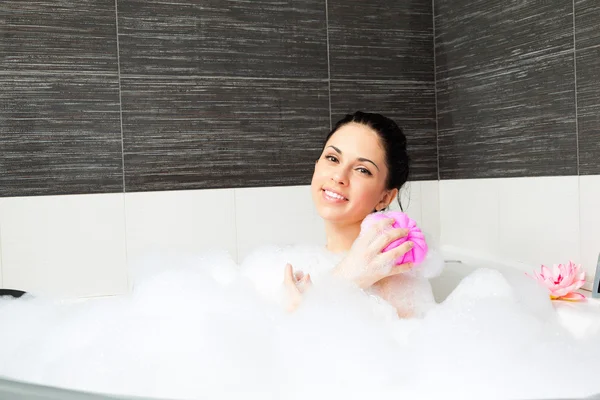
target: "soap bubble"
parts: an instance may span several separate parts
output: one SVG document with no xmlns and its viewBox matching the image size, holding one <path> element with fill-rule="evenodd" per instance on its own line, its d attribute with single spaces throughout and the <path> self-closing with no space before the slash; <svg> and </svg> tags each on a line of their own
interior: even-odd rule
<svg viewBox="0 0 600 400">
<path fill-rule="evenodd" d="M 399 398 L 440 399 L 575 398 L 600 393 L 596 362 L 600 357 L 600 325 L 592 307 L 555 307 L 533 281 L 520 273 L 502 272 L 492 269 L 478 269 L 465 278 L 442 303 L 432 305 L 417 318 L 398 319 L 395 308 L 374 294 L 333 278 L 329 272 L 341 258 L 318 248 L 298 246 L 284 248 L 271 246 L 255 252 L 239 266 L 224 254 L 185 255 L 155 254 L 134 264 L 131 275 L 133 291 L 129 295 L 74 302 L 31 296 L 16 299 L 0 298 L 0 375 L 42 384 L 88 391 L 161 398 L 262 399 Z M 280 304 L 284 265 L 289 262 L 296 269 L 311 273 L 314 284 L 295 313 L 289 315 Z"/>
</svg>

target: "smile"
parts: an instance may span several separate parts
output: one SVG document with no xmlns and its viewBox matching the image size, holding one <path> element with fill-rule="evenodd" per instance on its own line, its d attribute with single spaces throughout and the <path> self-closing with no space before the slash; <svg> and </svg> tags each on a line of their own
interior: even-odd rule
<svg viewBox="0 0 600 400">
<path fill-rule="evenodd" d="M 340 194 L 326 189 L 322 189 L 325 195 L 325 197 L 335 200 L 344 201 L 346 201 L 349 200 Z"/>
</svg>

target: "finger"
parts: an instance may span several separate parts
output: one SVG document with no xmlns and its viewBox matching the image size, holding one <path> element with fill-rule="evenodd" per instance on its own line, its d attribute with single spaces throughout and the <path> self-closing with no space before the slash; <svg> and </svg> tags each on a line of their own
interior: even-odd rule
<svg viewBox="0 0 600 400">
<path fill-rule="evenodd" d="M 305 277 L 305 284 L 306 286 L 310 286 L 312 285 L 312 281 L 310 275 L 311 274 L 307 274 Z"/>
<path fill-rule="evenodd" d="M 401 274 L 410 271 L 414 266 L 415 265 L 412 262 L 406 263 L 399 265 L 393 267 L 388 276 L 391 276 Z"/>
<path fill-rule="evenodd" d="M 307 274 L 299 281 L 297 285 L 300 292 L 300 293 L 304 293 L 312 284 L 309 273 Z"/>
<path fill-rule="evenodd" d="M 395 248 L 381 255 L 382 258 L 387 262 L 391 262 L 395 263 L 395 260 L 397 260 L 404 256 L 407 253 L 413 249 L 415 243 L 408 241 Z"/>
<path fill-rule="evenodd" d="M 306 275 L 302 278 L 300 282 L 303 284 L 306 284 L 311 282 L 310 275 L 311 274 L 308 274 Z"/>
<path fill-rule="evenodd" d="M 387 218 L 378 221 L 374 224 L 366 231 L 364 236 L 366 241 L 367 240 L 370 242 L 380 235 L 380 233 L 388 229 L 393 223 L 395 219 Z"/>
<path fill-rule="evenodd" d="M 290 284 L 294 285 L 295 283 L 293 275 L 293 269 L 291 264 L 286 264 L 284 272 L 284 283 L 286 284 Z"/>
<path fill-rule="evenodd" d="M 300 281 L 304 276 L 304 272 L 300 271 L 294 273 L 294 277 L 296 281 Z"/>
<path fill-rule="evenodd" d="M 371 248 L 375 253 L 379 253 L 392 242 L 408 235 L 408 229 L 404 228 L 398 228 L 396 229 L 389 229 L 381 233 L 373 242 Z"/>
<path fill-rule="evenodd" d="M 297 282 L 297 286 L 300 292 L 303 293 L 305 288 L 306 283 L 305 276 L 303 279 Z"/>
</svg>

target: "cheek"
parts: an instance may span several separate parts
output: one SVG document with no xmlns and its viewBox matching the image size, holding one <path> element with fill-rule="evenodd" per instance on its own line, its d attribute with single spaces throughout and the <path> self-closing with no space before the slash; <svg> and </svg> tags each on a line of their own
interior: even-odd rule
<svg viewBox="0 0 600 400">
<path fill-rule="evenodd" d="M 375 183 L 369 182 L 361 182 L 360 184 L 356 184 L 355 187 L 356 192 L 354 198 L 360 202 L 361 207 L 364 206 L 364 208 L 371 208 L 376 205 L 380 198 L 380 194 L 381 190 L 379 186 Z"/>
<path fill-rule="evenodd" d="M 314 185 L 318 183 L 322 183 L 325 175 L 325 170 L 326 170 L 323 166 L 318 163 L 317 163 L 314 170 L 311 183 Z"/>
</svg>

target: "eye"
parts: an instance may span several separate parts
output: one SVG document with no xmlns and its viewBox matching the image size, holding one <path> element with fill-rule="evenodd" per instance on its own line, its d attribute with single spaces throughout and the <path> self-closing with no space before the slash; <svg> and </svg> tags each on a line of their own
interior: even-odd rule
<svg viewBox="0 0 600 400">
<path fill-rule="evenodd" d="M 338 160 L 335 156 L 331 155 L 327 155 L 329 156 L 324 157 L 328 160 L 332 162 L 338 162 Z"/>
<path fill-rule="evenodd" d="M 370 175 L 372 175 L 372 173 L 367 169 L 363 167 L 359 167 L 358 169 L 357 167 L 357 171 L 358 171 L 363 174 Z"/>
</svg>

